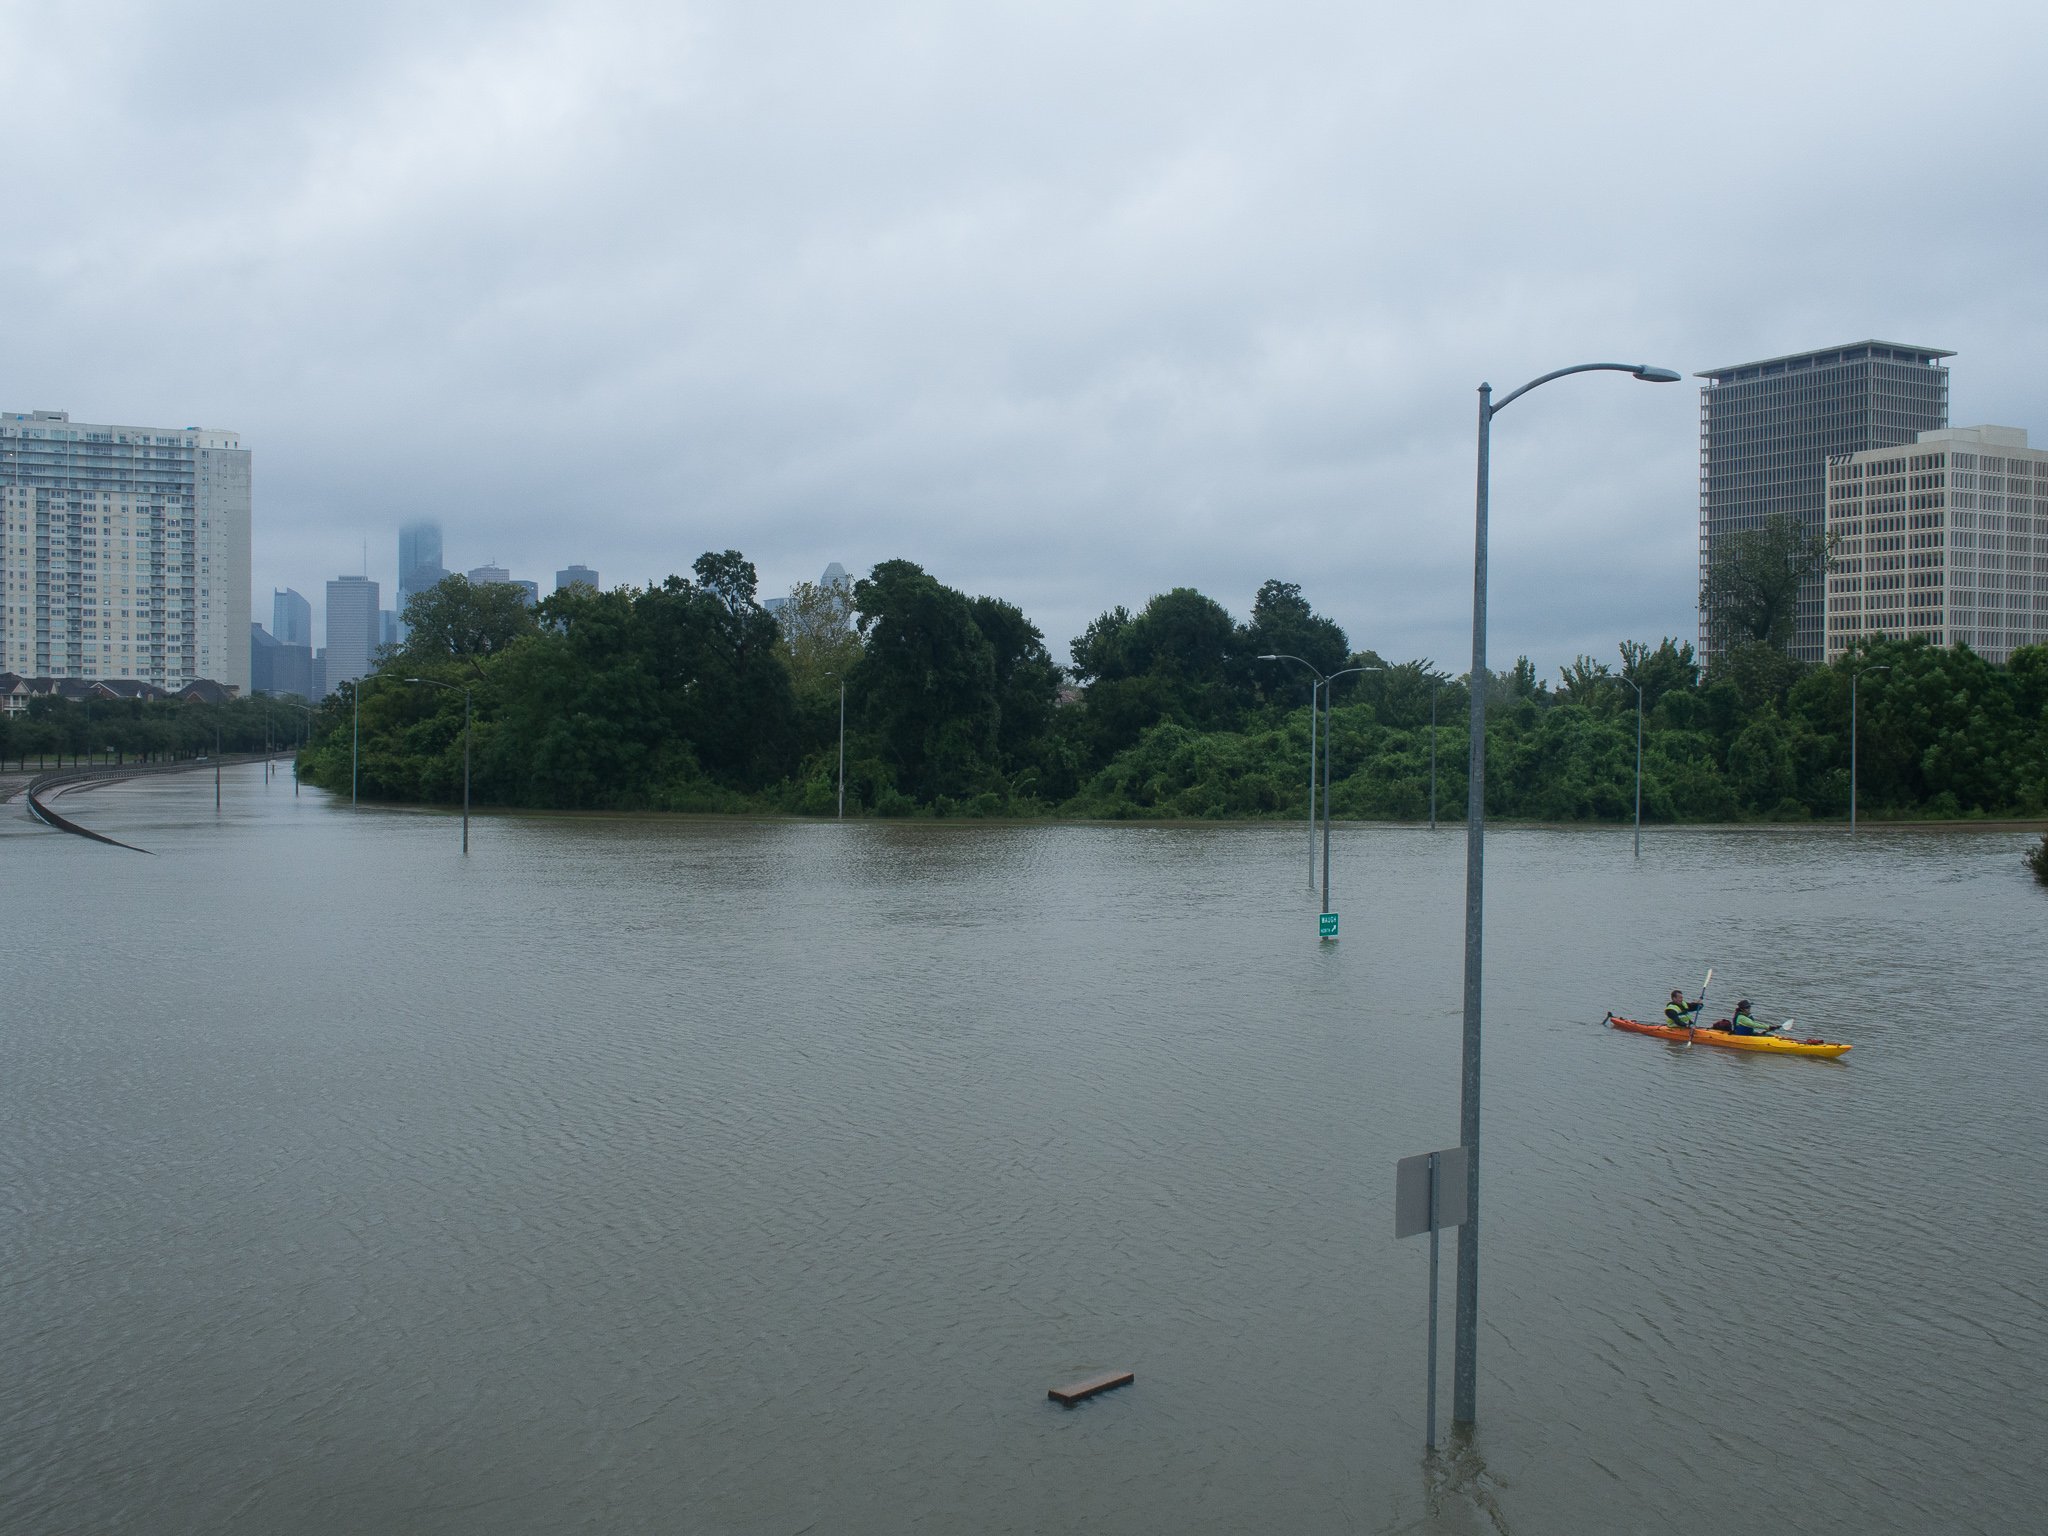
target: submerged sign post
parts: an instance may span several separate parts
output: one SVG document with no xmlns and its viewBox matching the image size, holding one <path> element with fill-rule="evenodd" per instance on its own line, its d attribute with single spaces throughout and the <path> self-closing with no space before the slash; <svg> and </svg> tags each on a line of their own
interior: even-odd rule
<svg viewBox="0 0 2048 1536">
<path fill-rule="evenodd" d="M 1430 1240 L 1426 1451 L 1435 1449 L 1438 1296 L 1439 1292 L 1439 1230 L 1463 1225 L 1468 1218 L 1468 1177 L 1470 1148 L 1464 1146 L 1402 1158 L 1397 1164 L 1396 1195 L 1396 1239 L 1428 1232 Z"/>
<path fill-rule="evenodd" d="M 1338 939 L 1339 915 L 1333 911 L 1327 911 L 1319 914 L 1319 938 L 1323 940 L 1334 940 Z"/>
</svg>

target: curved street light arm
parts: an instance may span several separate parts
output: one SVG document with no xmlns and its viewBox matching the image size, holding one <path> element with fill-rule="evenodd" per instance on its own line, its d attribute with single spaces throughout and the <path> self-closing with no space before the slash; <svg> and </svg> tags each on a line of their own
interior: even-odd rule
<svg viewBox="0 0 2048 1536">
<path fill-rule="evenodd" d="M 1322 683 L 1329 680 L 1319 669 L 1305 659 L 1291 654 L 1274 653 L 1258 655 L 1255 659 L 1263 661 L 1293 661 L 1308 668 Z"/>
<path fill-rule="evenodd" d="M 1590 371 L 1613 371 L 1627 373 L 1641 381 L 1659 383 L 1679 382 L 1680 376 L 1676 371 L 1645 364 L 1615 363 L 1586 363 L 1555 370 L 1530 381 L 1497 401 L 1491 402 L 1488 409 L 1489 415 L 1496 414 L 1519 397 L 1544 384 L 1565 376 Z"/>
</svg>

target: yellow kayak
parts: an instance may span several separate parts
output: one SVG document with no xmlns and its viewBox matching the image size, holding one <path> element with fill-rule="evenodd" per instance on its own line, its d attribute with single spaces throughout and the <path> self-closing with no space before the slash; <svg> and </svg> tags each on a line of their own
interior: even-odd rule
<svg viewBox="0 0 2048 1536">
<path fill-rule="evenodd" d="M 1853 1048 L 1848 1044 L 1813 1039 L 1797 1040 L 1778 1035 L 1736 1035 L 1727 1031 L 1701 1027 L 1691 1031 L 1633 1020 L 1609 1014 L 1606 1022 L 1612 1027 L 1683 1043 L 1689 1039 L 1696 1043 L 1734 1050 L 1828 1058 L 1838 1058 Z"/>
</svg>

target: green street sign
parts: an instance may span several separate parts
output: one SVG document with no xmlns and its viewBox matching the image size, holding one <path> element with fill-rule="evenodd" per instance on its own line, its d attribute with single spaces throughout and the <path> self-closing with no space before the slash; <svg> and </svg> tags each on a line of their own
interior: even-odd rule
<svg viewBox="0 0 2048 1536">
<path fill-rule="evenodd" d="M 1338 939 L 1339 914 L 1333 911 L 1319 914 L 1319 938 L 1326 940 Z"/>
</svg>

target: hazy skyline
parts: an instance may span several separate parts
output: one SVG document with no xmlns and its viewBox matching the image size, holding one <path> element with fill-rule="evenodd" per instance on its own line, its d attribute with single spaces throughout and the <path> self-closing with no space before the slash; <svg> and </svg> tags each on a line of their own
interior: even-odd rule
<svg viewBox="0 0 2048 1536">
<path fill-rule="evenodd" d="M 1469 657 L 1473 396 L 1581 360 L 1650 361 L 1688 374 L 1676 387 L 1597 376 L 1548 387 L 1496 422 L 1491 661 L 1528 653 L 1547 677 L 1579 650 L 1612 660 L 1617 639 L 1694 635 L 1699 369 L 1871 336 L 1953 350 L 1951 420 L 2048 430 L 2038 357 L 2043 28 L 2031 6 L 1812 6 L 1471 6 L 1446 14 L 1349 5 L 364 5 L 332 12 L 241 4 L 33 6 L 1 0 L 0 106 L 14 183 L 0 261 L 10 299 L 0 405 L 105 421 L 234 428 L 255 455 L 254 607 L 363 566 L 393 594 L 399 524 L 440 520 L 451 570 L 494 561 L 547 586 L 572 561 L 617 582 L 661 579 L 708 549 L 743 549 L 773 596 L 825 566 L 910 557 L 952 585 L 1017 601 L 1057 654 L 1103 608 L 1192 584 L 1243 615 L 1260 581 L 1293 580 L 1360 645 L 1462 671 Z"/>
</svg>

